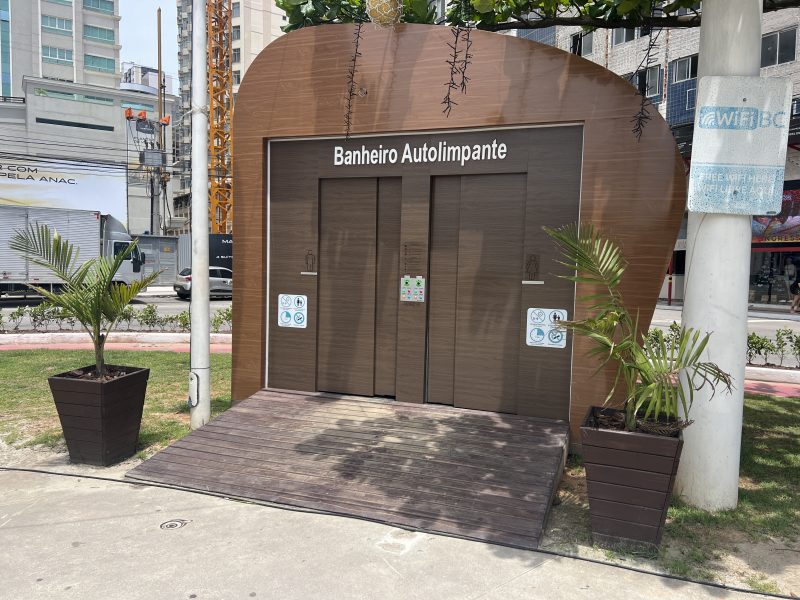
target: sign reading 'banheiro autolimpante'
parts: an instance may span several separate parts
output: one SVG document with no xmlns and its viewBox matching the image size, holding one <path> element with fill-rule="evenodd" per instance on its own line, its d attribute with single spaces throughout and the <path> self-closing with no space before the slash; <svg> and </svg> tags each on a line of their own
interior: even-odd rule
<svg viewBox="0 0 800 600">
<path fill-rule="evenodd" d="M 508 154 L 507 144 L 494 140 L 481 144 L 450 144 L 446 141 L 418 144 L 405 143 L 401 148 L 392 147 L 381 144 L 369 147 L 363 143 L 360 148 L 352 149 L 346 149 L 342 146 L 334 146 L 334 166 L 376 165 L 397 164 L 444 163 L 458 163 L 462 166 L 471 161 L 504 160 Z"/>
</svg>

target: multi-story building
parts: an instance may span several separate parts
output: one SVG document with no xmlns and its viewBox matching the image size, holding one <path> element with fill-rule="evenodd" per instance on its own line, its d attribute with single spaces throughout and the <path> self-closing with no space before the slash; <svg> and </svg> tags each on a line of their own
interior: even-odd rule
<svg viewBox="0 0 800 600">
<path fill-rule="evenodd" d="M 673 131 L 688 168 L 691 162 L 692 138 L 697 88 L 699 29 L 670 29 L 651 31 L 644 29 L 618 29 L 584 32 L 578 27 L 560 26 L 528 31 L 518 30 L 517 35 L 578 54 L 611 70 L 630 81 L 666 119 Z M 763 15 L 761 75 L 788 77 L 793 81 L 795 98 L 792 104 L 792 120 L 786 166 L 784 210 L 777 218 L 753 218 L 753 239 L 750 268 L 751 274 L 750 300 L 754 303 L 788 304 L 790 298 L 786 277 L 787 265 L 800 265 L 800 63 L 797 55 L 800 9 L 785 9 Z M 686 235 L 685 226 L 679 237 L 672 265 L 674 272 L 672 294 L 677 299 L 682 298 Z M 661 296 L 667 296 L 668 290 L 666 282 Z"/>
<path fill-rule="evenodd" d="M 233 0 L 231 4 L 232 30 L 231 38 L 233 93 L 235 99 L 240 83 L 250 65 L 265 46 L 282 34 L 281 27 L 287 23 L 287 19 L 283 11 L 276 7 L 274 0 Z M 176 190 L 175 207 L 176 215 L 188 218 L 191 187 L 191 110 L 192 34 L 192 0 L 177 0 L 178 10 L 179 76 L 182 117 L 176 124 L 177 147 L 176 166 L 182 173 Z M 174 231 L 178 233 L 188 232 L 188 226 Z"/>
<path fill-rule="evenodd" d="M 156 89 L 133 85 L 120 86 L 119 0 L 0 0 L 0 83 L 2 90 L 0 101 L 0 122 L 3 128 L 1 153 L 4 160 L 18 160 L 119 179 L 121 192 L 127 195 L 127 226 L 133 234 L 152 232 L 151 214 L 153 210 L 150 187 L 137 176 L 128 177 L 128 163 L 138 164 L 138 154 L 130 123 L 125 117 L 125 110 L 131 108 L 137 115 L 143 111 L 152 119 L 156 114 Z M 103 211 L 104 199 L 86 194 L 84 209 Z M 167 96 L 167 105 L 171 107 L 177 99 Z M 171 144 L 171 134 L 167 130 L 167 140 Z"/>
</svg>

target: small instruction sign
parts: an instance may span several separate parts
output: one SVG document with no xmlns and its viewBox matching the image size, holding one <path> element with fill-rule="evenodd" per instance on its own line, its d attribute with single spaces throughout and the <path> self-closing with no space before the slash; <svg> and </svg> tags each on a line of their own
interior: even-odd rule
<svg viewBox="0 0 800 600">
<path fill-rule="evenodd" d="M 566 348 L 567 329 L 559 325 L 561 321 L 567 320 L 568 316 L 566 309 L 534 308 L 529 308 L 527 312 L 526 341 L 527 346 L 553 348 Z"/>
<path fill-rule="evenodd" d="M 402 302 L 425 302 L 425 278 L 421 276 L 412 277 L 408 275 L 404 275 L 401 279 L 400 297 Z"/>
<path fill-rule="evenodd" d="M 307 296 L 303 295 L 283 294 L 278 294 L 278 327 L 301 328 L 307 328 Z"/>
</svg>

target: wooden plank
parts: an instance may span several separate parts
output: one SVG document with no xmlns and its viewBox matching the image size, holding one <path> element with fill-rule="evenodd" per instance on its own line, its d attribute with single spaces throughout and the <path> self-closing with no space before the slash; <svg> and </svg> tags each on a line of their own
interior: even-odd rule
<svg viewBox="0 0 800 600">
<path fill-rule="evenodd" d="M 584 461 L 593 464 L 612 465 L 624 468 L 671 474 L 675 468 L 675 459 L 672 457 L 599 447 L 600 446 L 588 446 L 584 448 Z"/>
<path fill-rule="evenodd" d="M 658 473 L 650 473 L 616 467 L 586 463 L 587 479 L 589 487 L 592 483 L 592 479 L 603 483 L 607 483 L 630 486 L 635 477 L 636 487 L 643 489 L 657 491 L 667 491 L 670 483 L 670 476 Z"/>
<path fill-rule="evenodd" d="M 587 427 L 581 429 L 581 440 L 582 446 L 594 446 L 639 452 L 645 452 L 657 455 L 671 457 L 675 457 L 680 440 L 676 438 L 672 438 L 626 432 L 611 432 L 593 428 Z"/>
<path fill-rule="evenodd" d="M 655 509 L 624 503 L 598 499 L 591 499 L 591 510 L 593 515 L 621 520 L 650 526 L 658 528 L 660 525 L 663 509 Z"/>
<path fill-rule="evenodd" d="M 622 485 L 618 485 L 599 482 L 592 482 L 591 487 L 591 498 L 627 503 L 657 509 L 662 509 L 668 498 L 667 492 L 648 490 Z"/>
<path fill-rule="evenodd" d="M 608 517 L 596 515 L 590 515 L 592 531 L 602 535 L 609 535 L 619 538 L 628 538 L 634 540 L 654 543 L 658 543 L 659 532 L 659 528 L 647 525 L 622 521 Z"/>
</svg>

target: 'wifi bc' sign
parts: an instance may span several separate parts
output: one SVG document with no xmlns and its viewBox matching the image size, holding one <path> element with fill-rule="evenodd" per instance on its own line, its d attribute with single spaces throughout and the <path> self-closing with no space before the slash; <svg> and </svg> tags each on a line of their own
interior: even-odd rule
<svg viewBox="0 0 800 600">
<path fill-rule="evenodd" d="M 773 112 L 764 111 L 750 107 L 703 106 L 700 110 L 698 122 L 700 128 L 707 129 L 742 130 L 751 130 L 774 127 L 783 129 L 787 127 L 787 113 L 783 111 Z"/>
</svg>

